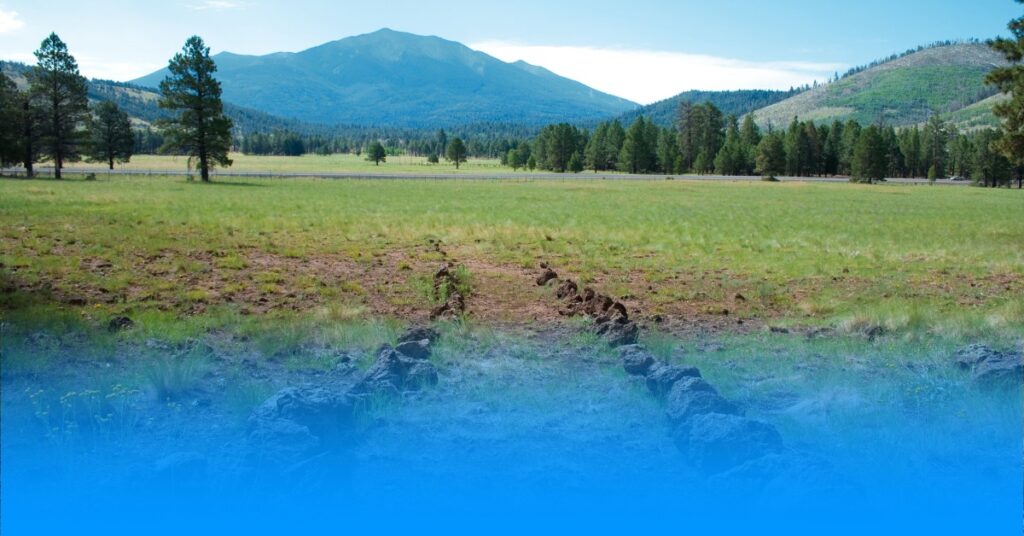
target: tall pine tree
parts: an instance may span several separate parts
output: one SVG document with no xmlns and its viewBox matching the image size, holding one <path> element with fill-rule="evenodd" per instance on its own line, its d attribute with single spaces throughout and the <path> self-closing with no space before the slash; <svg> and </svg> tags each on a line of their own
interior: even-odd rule
<svg viewBox="0 0 1024 536">
<path fill-rule="evenodd" d="M 80 157 L 81 139 L 80 127 L 87 116 L 88 106 L 86 80 L 80 75 L 76 59 L 69 53 L 67 45 L 54 33 L 50 33 L 35 53 L 38 65 L 29 72 L 31 104 L 29 112 L 35 115 L 39 122 L 39 155 L 54 162 L 54 177 L 59 180 L 62 176 L 62 169 L 65 163 L 77 161 Z"/>
<path fill-rule="evenodd" d="M 210 50 L 199 36 L 194 36 L 188 39 L 182 51 L 174 56 L 169 64 L 170 75 L 160 83 L 161 99 L 159 105 L 163 108 L 179 112 L 177 117 L 160 123 L 165 127 L 165 150 L 177 150 L 197 159 L 202 181 L 209 182 L 210 176 L 209 169 L 215 165 L 230 166 L 232 162 L 228 155 L 231 145 L 232 121 L 223 114 L 222 92 L 221 85 L 213 76 L 217 68 L 210 56 Z"/>
<path fill-rule="evenodd" d="M 88 146 L 90 160 L 106 163 L 110 170 L 114 169 L 115 162 L 128 162 L 133 154 L 135 142 L 135 137 L 128 114 L 120 109 L 114 102 L 104 101 L 95 106 L 94 115 L 88 119 Z"/>
<path fill-rule="evenodd" d="M 1000 138 L 994 142 L 996 146 L 1017 168 L 1018 188 L 1024 188 L 1024 62 L 1024 16 L 1011 21 L 1008 26 L 1013 36 L 1011 39 L 1001 38 L 990 41 L 989 45 L 1004 56 L 1012 64 L 1007 67 L 998 68 L 991 71 L 986 80 L 1011 97 L 1008 101 L 997 105 L 994 109 L 995 114 L 1004 120 Z M 1024 0 L 1016 0 L 1023 4 Z"/>
</svg>

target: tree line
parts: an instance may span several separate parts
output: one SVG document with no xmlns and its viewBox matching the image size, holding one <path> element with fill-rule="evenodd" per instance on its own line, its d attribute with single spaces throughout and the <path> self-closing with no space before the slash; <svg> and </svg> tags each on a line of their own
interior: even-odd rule
<svg viewBox="0 0 1024 536">
<path fill-rule="evenodd" d="M 38 65 L 27 74 L 28 90 L 22 93 L 7 75 L 0 76 L 0 162 L 4 166 L 22 164 L 31 177 L 35 162 L 54 161 L 55 178 L 61 178 L 61 171 L 66 163 L 78 161 L 84 157 L 113 166 L 115 162 L 128 161 L 134 150 L 135 135 L 128 115 L 112 103 L 104 102 L 90 108 L 87 96 L 86 81 L 79 73 L 77 62 L 57 35 L 50 34 L 35 53 Z"/>
<path fill-rule="evenodd" d="M 203 181 L 209 181 L 209 170 L 216 165 L 228 166 L 232 163 L 228 155 L 232 142 L 232 121 L 224 115 L 220 84 L 213 76 L 216 68 L 202 39 L 196 36 L 189 39 L 182 51 L 171 59 L 169 65 L 170 74 L 160 85 L 160 107 L 168 112 L 167 117 L 156 122 L 160 133 L 134 131 L 128 114 L 112 101 L 102 101 L 90 107 L 86 79 L 80 74 L 77 63 L 65 43 L 52 32 L 35 53 L 37 64 L 26 73 L 29 86 L 23 93 L 6 74 L 0 76 L 0 162 L 5 166 L 21 164 L 32 177 L 35 162 L 53 161 L 55 179 L 61 179 L 64 165 L 83 159 L 104 162 L 111 168 L 118 162 L 128 162 L 139 143 L 153 143 L 159 138 L 159 151 L 188 155 L 190 169 L 194 161 Z"/>
<path fill-rule="evenodd" d="M 971 179 L 986 185 L 1003 185 L 1010 181 L 1014 165 L 992 145 L 1000 136 L 992 129 L 961 134 L 935 114 L 926 125 L 899 129 L 874 125 L 864 126 L 854 120 L 824 124 L 794 119 L 787 128 L 761 130 L 752 114 L 746 115 L 741 122 L 733 115 L 726 117 L 712 103 L 694 104 L 685 102 L 680 104 L 676 128 L 662 128 L 641 116 L 626 129 L 619 121 L 600 123 L 592 133 L 566 123 L 545 127 L 532 143 L 522 142 L 508 152 L 504 160 L 511 168 L 536 168 L 554 172 L 615 171 L 628 173 L 711 174 L 734 176 L 849 176 L 855 181 L 872 182 L 886 178 L 924 177 L 940 179 L 953 175 Z"/>
</svg>

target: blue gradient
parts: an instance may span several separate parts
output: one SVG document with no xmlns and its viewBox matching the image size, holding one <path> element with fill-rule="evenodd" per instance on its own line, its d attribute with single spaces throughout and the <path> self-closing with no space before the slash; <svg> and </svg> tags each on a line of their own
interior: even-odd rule
<svg viewBox="0 0 1024 536">
<path fill-rule="evenodd" d="M 705 474 L 689 465 L 681 453 L 657 448 L 656 437 L 672 431 L 654 418 L 638 427 L 623 427 L 623 437 L 551 434 L 524 424 L 549 420 L 545 406 L 498 412 L 471 433 L 510 429 L 517 439 L 467 441 L 449 415 L 441 414 L 413 429 L 381 432 L 373 426 L 325 449 L 322 453 L 289 467 L 245 462 L 260 445 L 230 443 L 194 453 L 208 460 L 243 460 L 198 473 L 187 469 L 155 475 L 151 463 L 167 455 L 167 446 L 153 443 L 124 455 L 114 444 L 95 438 L 72 453 L 23 429 L 4 427 L 2 460 L 2 534 L 54 534 L 437 533 L 665 533 L 910 534 L 1015 534 L 1021 531 L 1022 503 L 1020 393 L 995 394 L 1006 403 L 1005 426 L 949 427 L 949 421 L 936 417 L 931 426 L 887 425 L 824 438 L 816 447 L 787 444 L 787 454 L 801 461 L 797 476 L 778 473 L 768 485 L 752 484 L 745 478 Z M 630 439 L 649 434 L 655 447 L 630 448 Z M 17 423 L 21 417 L 6 407 L 4 420 Z M 404 400 L 401 407 L 415 406 L 415 400 Z"/>
</svg>

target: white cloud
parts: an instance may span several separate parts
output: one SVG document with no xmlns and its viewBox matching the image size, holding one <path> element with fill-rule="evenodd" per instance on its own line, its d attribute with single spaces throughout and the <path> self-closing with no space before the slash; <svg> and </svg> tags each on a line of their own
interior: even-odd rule
<svg viewBox="0 0 1024 536">
<path fill-rule="evenodd" d="M 191 9 L 199 11 L 208 10 L 226 10 L 244 7 L 244 3 L 224 0 L 207 0 L 199 4 L 191 4 L 187 6 Z"/>
<path fill-rule="evenodd" d="M 648 50 L 562 46 L 525 45 L 498 41 L 475 43 L 471 47 L 506 61 L 521 60 L 544 67 L 558 74 L 581 82 L 596 89 L 644 104 L 668 98 L 687 90 L 784 89 L 817 81 L 824 82 L 837 71 L 843 71 L 847 68 L 844 64 L 789 61 L 755 62 L 703 55 Z"/>
<path fill-rule="evenodd" d="M 15 11 L 8 11 L 0 8 L 0 35 L 13 33 L 25 26 L 25 22 L 20 19 L 19 14 Z"/>
<path fill-rule="evenodd" d="M 106 61 L 88 56 L 79 56 L 80 73 L 89 78 L 95 78 L 107 80 L 122 81 L 132 80 L 149 74 L 166 66 L 167 65 L 149 62 L 136 63 L 128 62 Z"/>
</svg>

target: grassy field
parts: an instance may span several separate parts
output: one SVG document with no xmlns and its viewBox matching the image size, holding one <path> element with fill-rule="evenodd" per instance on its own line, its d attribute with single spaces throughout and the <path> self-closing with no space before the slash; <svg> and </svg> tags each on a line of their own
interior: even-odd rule
<svg viewBox="0 0 1024 536">
<path fill-rule="evenodd" d="M 722 330 L 771 324 L 837 327 L 840 331 L 960 337 L 984 334 L 1015 337 L 1024 333 L 1024 211 L 1024 198 L 1019 191 L 836 184 L 707 183 L 680 181 L 500 181 L 246 180 L 199 184 L 168 177 L 134 177 L 92 181 L 0 180 L 0 314 L 13 325 L 57 326 L 72 322 L 103 326 L 113 315 L 126 314 L 152 328 L 186 334 L 230 322 L 258 323 L 271 317 L 279 330 L 282 317 L 326 323 L 355 318 L 421 319 L 432 304 L 430 275 L 446 258 L 467 265 L 471 279 L 470 316 L 486 323 L 560 322 L 551 291 L 531 284 L 539 262 L 548 261 L 561 273 L 594 285 L 648 315 L 665 315 L 680 327 L 706 325 Z"/>
<path fill-rule="evenodd" d="M 276 156 L 256 156 L 239 153 L 231 153 L 233 164 L 228 168 L 219 168 L 213 172 L 220 171 L 268 173 L 337 173 L 341 172 L 446 174 L 453 173 L 469 174 L 487 172 L 513 172 L 512 168 L 502 165 L 498 159 L 471 158 L 456 170 L 454 165 L 444 160 L 437 164 L 430 164 L 425 157 L 413 156 L 389 156 L 386 162 L 376 165 L 362 156 L 351 154 L 316 155 L 309 154 L 298 157 Z M 136 171 L 140 173 L 167 171 L 185 171 L 187 167 L 187 157 L 158 155 L 135 155 L 129 163 L 116 165 L 117 169 Z M 105 171 L 108 167 L 102 163 L 79 162 L 70 167 Z M 47 169 L 45 163 L 39 170 Z"/>
</svg>

